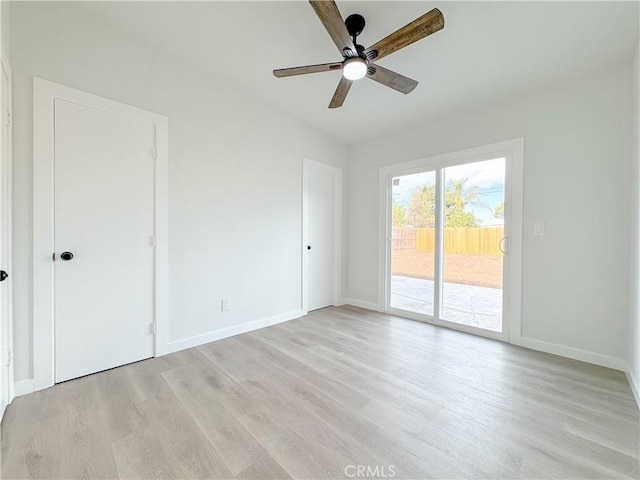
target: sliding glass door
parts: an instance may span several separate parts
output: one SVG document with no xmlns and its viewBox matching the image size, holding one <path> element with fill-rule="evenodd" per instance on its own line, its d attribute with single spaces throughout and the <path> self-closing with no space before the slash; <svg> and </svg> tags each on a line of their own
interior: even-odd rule
<svg viewBox="0 0 640 480">
<path fill-rule="evenodd" d="M 389 305 L 393 308 L 433 316 L 434 312 L 434 293 L 435 251 L 433 247 L 435 238 L 436 188 L 436 177 L 434 170 L 392 178 L 392 239 L 390 289 Z"/>
<path fill-rule="evenodd" d="M 444 211 L 442 255 L 442 306 L 439 318 L 447 321 L 502 333 L 503 273 L 504 256 L 501 249 L 504 242 L 505 158 L 499 158 L 486 161 L 477 162 L 444 168 Z"/>
<path fill-rule="evenodd" d="M 414 167 L 386 175 L 385 179 L 387 196 L 387 240 L 386 308 L 389 312 L 502 339 L 507 335 L 504 280 L 505 260 L 509 245 L 509 207 L 507 195 L 507 156 L 497 154 L 474 159 L 452 160 L 429 167 Z"/>
</svg>

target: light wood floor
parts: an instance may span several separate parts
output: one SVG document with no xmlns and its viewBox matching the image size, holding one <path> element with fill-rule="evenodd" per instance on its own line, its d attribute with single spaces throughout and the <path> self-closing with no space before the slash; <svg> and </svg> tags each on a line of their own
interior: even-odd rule
<svg viewBox="0 0 640 480">
<path fill-rule="evenodd" d="M 291 322 L 78 379 L 15 400 L 6 413 L 2 428 L 2 478 L 258 478 L 262 479 L 351 477 L 359 471 L 370 477 L 423 478 L 639 478 L 639 413 L 622 373 L 420 323 L 349 307 L 323 309 Z"/>
</svg>

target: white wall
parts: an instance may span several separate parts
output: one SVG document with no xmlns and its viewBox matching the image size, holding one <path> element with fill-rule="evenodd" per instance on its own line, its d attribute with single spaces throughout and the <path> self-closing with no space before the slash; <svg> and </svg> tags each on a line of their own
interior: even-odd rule
<svg viewBox="0 0 640 480">
<path fill-rule="evenodd" d="M 161 57 L 151 49 L 76 13 L 73 4 L 13 2 L 11 33 L 14 79 L 14 205 L 15 379 L 26 379 L 32 376 L 31 247 L 32 198 L 31 77 L 35 75 L 163 114 L 170 118 L 170 203 L 171 341 L 297 310 L 300 305 L 300 270 L 301 160 L 303 156 L 344 167 L 347 152 L 343 146 L 250 97 L 220 85 L 176 59 Z M 635 254 L 631 278 L 637 282 L 637 228 L 628 236 L 629 215 L 638 221 L 638 175 L 634 174 L 634 209 L 631 213 L 631 68 L 624 66 L 542 91 L 516 101 L 438 121 L 409 132 L 351 148 L 347 194 L 348 218 L 347 297 L 377 304 L 377 240 L 378 168 L 382 166 L 521 136 L 525 136 L 525 212 L 523 294 L 523 334 L 528 337 L 623 360 L 625 348 L 629 350 L 628 362 L 639 376 L 638 283 L 632 289 L 632 315 L 628 315 L 629 251 Z M 532 222 L 545 221 L 546 236 L 532 237 Z M 220 297 L 231 297 L 232 312 L 220 314 Z"/>
<path fill-rule="evenodd" d="M 37 76 L 169 116 L 170 340 L 174 341 L 260 319 L 297 311 L 301 306 L 301 182 L 302 156 L 344 167 L 347 148 L 267 106 L 222 85 L 180 63 L 178 59 L 161 57 L 151 49 L 76 12 L 73 4 L 13 2 L 11 10 L 14 86 L 14 129 L 15 379 L 20 380 L 32 377 L 31 253 L 32 249 L 32 76 Z M 231 312 L 220 313 L 221 297 L 231 298 Z"/>
<path fill-rule="evenodd" d="M 636 397 L 637 402 L 640 408 L 640 251 L 640 234 L 639 230 L 640 220 L 640 93 L 640 43 L 634 57 L 633 71 L 633 141 L 631 187 L 632 196 L 631 203 L 631 216 L 630 223 L 631 227 L 630 246 L 630 280 L 628 342 L 628 376 Z"/>
<path fill-rule="evenodd" d="M 379 167 L 518 137 L 525 137 L 525 162 L 522 303 L 522 332 L 524 337 L 561 345 L 605 356 L 609 364 L 624 365 L 628 300 L 629 222 L 631 134 L 631 67 L 623 66 L 551 88 L 508 103 L 438 121 L 411 131 L 357 146 L 350 150 L 349 172 L 348 297 L 364 302 L 377 303 L 378 234 L 378 185 Z M 545 222 L 545 236 L 533 237 L 533 222 Z"/>
</svg>

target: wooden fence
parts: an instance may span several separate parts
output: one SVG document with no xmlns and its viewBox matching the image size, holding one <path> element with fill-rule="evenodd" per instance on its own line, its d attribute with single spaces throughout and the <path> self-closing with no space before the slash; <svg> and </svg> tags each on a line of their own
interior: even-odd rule
<svg viewBox="0 0 640 480">
<path fill-rule="evenodd" d="M 416 242 L 417 234 L 415 228 L 393 228 L 392 235 L 392 250 L 407 249 L 416 249 Z"/>
<path fill-rule="evenodd" d="M 499 242 L 504 236 L 503 227 L 490 227 L 458 228 L 446 227 L 444 237 L 444 253 L 491 255 L 501 255 L 499 248 Z M 392 249 L 415 249 L 419 251 L 431 252 L 435 251 L 435 229 L 431 228 L 393 228 Z"/>
</svg>

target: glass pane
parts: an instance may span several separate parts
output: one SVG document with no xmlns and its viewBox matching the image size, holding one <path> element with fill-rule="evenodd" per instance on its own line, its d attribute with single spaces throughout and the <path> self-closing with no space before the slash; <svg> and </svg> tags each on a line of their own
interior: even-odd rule
<svg viewBox="0 0 640 480">
<path fill-rule="evenodd" d="M 434 171 L 422 173 L 396 177 L 392 181 L 392 214 L 391 287 L 390 306 L 399 309 L 434 316 L 434 293 L 435 187 L 436 179 Z"/>
<path fill-rule="evenodd" d="M 499 244 L 504 235 L 504 212 L 505 158 L 491 160 L 456 166 L 444 169 L 444 228 L 443 299 L 441 319 L 498 332 L 502 332 L 502 290 L 503 258 Z"/>
</svg>

